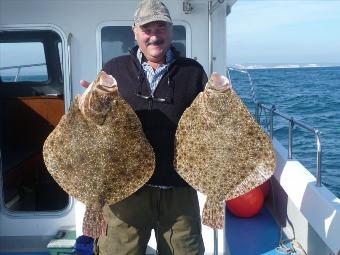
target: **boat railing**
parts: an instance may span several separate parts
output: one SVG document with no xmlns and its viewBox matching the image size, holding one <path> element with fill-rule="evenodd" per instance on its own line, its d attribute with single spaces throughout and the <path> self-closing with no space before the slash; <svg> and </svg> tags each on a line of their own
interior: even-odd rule
<svg viewBox="0 0 340 255">
<path fill-rule="evenodd" d="M 20 76 L 20 71 L 21 73 L 22 68 L 32 67 L 41 66 L 46 66 L 46 63 L 39 63 L 37 64 L 20 65 L 13 66 L 1 67 L 0 66 L 0 71 L 13 69 L 17 69 L 16 74 L 14 80 L 14 82 L 17 82 Z"/>
<path fill-rule="evenodd" d="M 261 113 L 264 112 L 268 116 L 268 120 L 266 119 L 265 125 L 271 139 L 273 138 L 274 128 L 274 116 L 277 116 L 284 120 L 288 121 L 288 159 L 293 159 L 293 132 L 294 126 L 298 126 L 303 129 L 310 132 L 314 135 L 316 143 L 316 186 L 319 187 L 321 186 L 321 166 L 322 168 L 321 159 L 321 153 L 322 153 L 320 137 L 320 131 L 317 129 L 301 121 L 297 120 L 290 116 L 281 112 L 276 109 L 275 105 L 267 105 L 260 102 L 256 99 L 255 89 L 250 75 L 248 71 L 243 69 L 239 69 L 227 67 L 227 72 L 230 82 L 231 80 L 230 70 L 240 72 L 246 75 L 249 81 L 251 88 L 251 98 L 255 106 L 255 112 L 254 116 L 257 122 L 261 125 Z"/>
</svg>

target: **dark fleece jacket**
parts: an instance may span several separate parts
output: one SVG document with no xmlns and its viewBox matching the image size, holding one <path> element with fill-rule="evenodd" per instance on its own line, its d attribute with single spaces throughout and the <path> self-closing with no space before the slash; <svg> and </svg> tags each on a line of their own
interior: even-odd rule
<svg viewBox="0 0 340 255">
<path fill-rule="evenodd" d="M 107 62 L 102 70 L 110 74 L 117 80 L 119 93 L 131 106 L 135 111 L 139 118 L 142 124 L 144 132 L 155 153 L 156 159 L 156 164 L 155 171 L 148 184 L 164 186 L 185 186 L 189 185 L 176 173 L 173 163 L 174 157 L 174 148 L 175 134 L 178 122 L 185 109 L 192 103 L 198 93 L 202 91 L 207 81 L 207 76 L 202 66 L 195 60 L 178 56 L 175 49 L 172 49 L 175 54 L 174 60 L 169 66 L 167 71 L 163 76 L 153 94 L 151 96 L 151 90 L 141 65 L 136 56 L 138 46 L 131 50 L 130 55 L 126 55 L 114 58 Z"/>
</svg>

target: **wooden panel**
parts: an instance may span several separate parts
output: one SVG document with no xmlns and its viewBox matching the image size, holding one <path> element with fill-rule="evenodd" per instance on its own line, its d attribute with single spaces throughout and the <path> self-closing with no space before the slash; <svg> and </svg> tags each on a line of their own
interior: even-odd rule
<svg viewBox="0 0 340 255">
<path fill-rule="evenodd" d="M 31 144 L 42 143 L 58 123 L 64 112 L 64 102 L 62 98 L 54 97 L 40 97 L 26 97 L 10 98 L 5 100 L 4 111 L 4 127 L 5 143 L 13 145 L 16 144 Z"/>
<path fill-rule="evenodd" d="M 64 113 L 64 103 L 63 99 L 54 97 L 19 97 L 18 100 L 28 107 L 53 126 L 55 127 L 58 123 L 61 117 Z"/>
</svg>

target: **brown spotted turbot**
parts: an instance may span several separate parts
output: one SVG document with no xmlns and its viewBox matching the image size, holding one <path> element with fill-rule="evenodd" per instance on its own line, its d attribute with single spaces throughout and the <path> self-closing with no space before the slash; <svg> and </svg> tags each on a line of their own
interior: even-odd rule
<svg viewBox="0 0 340 255">
<path fill-rule="evenodd" d="M 143 132 L 141 123 L 133 110 L 118 94 L 118 89 L 115 79 L 104 72 L 100 72 L 95 80 L 81 97 L 75 98 L 69 112 L 63 116 L 58 125 L 46 140 L 43 149 L 44 160 L 48 170 L 59 185 L 69 194 L 85 204 L 87 209 L 85 214 L 83 228 L 84 234 L 90 236 L 97 237 L 101 234 L 103 225 L 102 207 L 106 204 L 113 204 L 127 197 L 143 186 L 153 174 L 155 163 L 154 153 Z"/>
<path fill-rule="evenodd" d="M 224 227 L 224 201 L 240 196 L 261 184 L 271 177 L 275 168 L 275 158 L 270 139 L 256 122 L 240 99 L 232 89 L 228 87 L 228 79 L 215 73 L 211 77 L 206 86 L 205 90 L 199 94 L 191 105 L 184 113 L 179 122 L 176 134 L 176 140 L 175 165 L 178 172 L 193 188 L 207 195 L 207 199 L 203 211 L 203 223 L 215 229 Z"/>
</svg>

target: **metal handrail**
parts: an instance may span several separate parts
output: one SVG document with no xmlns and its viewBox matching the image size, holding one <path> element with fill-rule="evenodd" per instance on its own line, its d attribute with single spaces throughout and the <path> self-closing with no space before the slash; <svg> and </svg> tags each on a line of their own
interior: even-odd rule
<svg viewBox="0 0 340 255">
<path fill-rule="evenodd" d="M 25 65 L 9 66 L 5 67 L 0 67 L 0 70 L 12 69 L 17 68 L 30 67 L 35 66 L 39 66 L 46 65 L 46 63 L 41 63 L 37 64 L 33 64 Z"/>
<path fill-rule="evenodd" d="M 316 159 L 317 170 L 316 177 L 317 181 L 316 182 L 316 186 L 320 187 L 321 185 L 321 155 L 322 151 L 321 147 L 320 132 L 318 129 L 314 128 L 309 125 L 304 123 L 276 110 L 274 106 L 267 106 L 261 103 L 257 102 L 256 104 L 256 108 L 258 108 L 256 111 L 257 113 L 260 112 L 259 109 L 263 109 L 268 110 L 270 115 L 269 117 L 270 119 L 270 124 L 269 133 L 271 138 L 273 138 L 273 119 L 274 115 L 277 115 L 284 119 L 289 121 L 288 140 L 288 159 L 292 159 L 293 139 L 293 128 L 295 125 L 299 126 L 304 129 L 313 133 L 315 137 L 316 141 L 316 150 L 317 154 Z M 255 117 L 258 121 L 259 117 L 260 116 L 256 116 Z"/>
<path fill-rule="evenodd" d="M 304 129 L 313 133 L 315 137 L 316 141 L 316 166 L 317 170 L 316 175 L 316 186 L 319 187 L 321 186 L 321 166 L 322 168 L 321 159 L 321 155 L 322 151 L 321 147 L 320 132 L 318 129 L 314 128 L 309 125 L 305 123 L 295 119 L 292 117 L 280 112 L 276 109 L 274 105 L 266 105 L 257 101 L 254 94 L 255 90 L 250 76 L 249 72 L 245 70 L 241 70 L 234 68 L 227 68 L 227 74 L 231 83 L 231 78 L 229 70 L 236 71 L 247 74 L 250 84 L 252 88 L 252 98 L 255 105 L 255 117 L 256 121 L 260 124 L 260 113 L 262 109 L 269 111 L 269 135 L 271 139 L 273 138 L 274 124 L 274 116 L 277 115 L 282 118 L 289 121 L 288 138 L 288 159 L 293 159 L 293 129 L 295 125 L 296 125 Z"/>
<path fill-rule="evenodd" d="M 251 77 L 248 71 L 247 70 L 243 70 L 230 67 L 228 67 L 227 70 L 227 74 L 230 81 L 231 81 L 231 76 L 230 71 L 236 71 L 247 75 L 248 80 L 250 84 L 251 90 L 251 95 L 250 93 L 251 98 L 255 104 L 256 100 L 257 102 L 256 96 L 255 85 L 254 87 L 253 82 Z"/>
<path fill-rule="evenodd" d="M 46 65 L 46 63 L 37 63 L 39 64 L 34 64 L 22 65 L 10 66 L 4 67 L 0 67 L 0 71 L 3 70 L 13 69 L 17 69 L 17 72 L 15 76 L 14 82 L 17 82 L 19 77 L 20 72 L 22 68 L 28 67 L 41 66 Z"/>
</svg>

